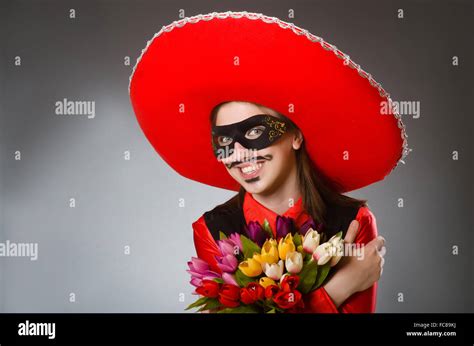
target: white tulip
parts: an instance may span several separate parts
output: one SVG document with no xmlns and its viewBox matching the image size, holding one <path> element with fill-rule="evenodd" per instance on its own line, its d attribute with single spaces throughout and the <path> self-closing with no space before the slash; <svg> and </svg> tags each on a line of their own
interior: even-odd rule
<svg viewBox="0 0 474 346">
<path fill-rule="evenodd" d="M 279 281 L 281 284 L 286 276 L 290 276 L 292 274 L 286 273 L 282 275 Z"/>
<path fill-rule="evenodd" d="M 320 240 L 320 236 L 318 232 L 310 228 L 306 233 L 303 240 L 303 248 L 305 252 L 312 254 L 316 249 L 319 245 Z"/>
<path fill-rule="evenodd" d="M 329 239 L 328 243 L 330 243 L 337 246 L 339 243 L 343 241 L 341 236 L 333 235 L 335 236 L 333 236 Z"/>
<path fill-rule="evenodd" d="M 327 242 L 318 246 L 314 252 L 313 253 L 313 259 L 317 261 L 318 265 L 323 265 L 327 263 L 331 258 L 332 244 L 328 242 Z"/>
<path fill-rule="evenodd" d="M 330 263 L 330 267 L 334 267 L 340 260 L 344 253 L 344 244 L 342 240 L 342 238 L 339 243 L 337 245 L 333 246 L 334 252 L 331 259 Z"/>
<path fill-rule="evenodd" d="M 302 270 L 303 266 L 303 258 L 301 253 L 294 251 L 296 252 L 289 252 L 286 257 L 286 261 L 285 262 L 287 271 L 292 274 L 296 274 L 300 272 Z"/>
<path fill-rule="evenodd" d="M 278 263 L 268 264 L 270 263 L 265 263 L 264 267 L 264 271 L 267 277 L 268 277 L 274 280 L 279 280 L 283 274 L 284 266 L 284 264 L 282 260 L 278 260 L 280 261 Z"/>
</svg>

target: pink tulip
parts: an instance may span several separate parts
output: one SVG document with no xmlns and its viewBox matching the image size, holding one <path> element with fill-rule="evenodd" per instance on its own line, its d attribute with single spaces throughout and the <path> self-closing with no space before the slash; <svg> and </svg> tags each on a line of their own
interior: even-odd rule
<svg viewBox="0 0 474 346">
<path fill-rule="evenodd" d="M 224 272 L 222 275 L 222 279 L 224 280 L 224 283 L 233 285 L 238 286 L 239 286 L 236 281 L 235 278 L 235 276 L 229 273 Z"/>
</svg>

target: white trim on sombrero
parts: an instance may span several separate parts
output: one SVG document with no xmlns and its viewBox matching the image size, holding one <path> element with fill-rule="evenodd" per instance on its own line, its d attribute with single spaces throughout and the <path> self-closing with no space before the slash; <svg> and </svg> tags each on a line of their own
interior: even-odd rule
<svg viewBox="0 0 474 346">
<path fill-rule="evenodd" d="M 164 32 L 169 32 L 176 28 L 182 27 L 188 23 L 194 24 L 202 20 L 209 21 L 215 18 L 224 19 L 229 17 L 236 18 L 240 18 L 245 17 L 252 20 L 261 20 L 266 23 L 275 23 L 284 29 L 291 29 L 296 35 L 305 35 L 309 40 L 320 44 L 323 49 L 333 52 L 339 59 L 343 60 L 344 65 L 357 70 L 359 75 L 369 81 L 370 85 L 378 89 L 380 96 L 386 98 L 393 111 L 391 95 L 385 91 L 380 84 L 373 79 L 371 74 L 367 73 L 346 54 L 341 51 L 335 46 L 325 41 L 321 38 L 308 32 L 308 30 L 303 29 L 293 24 L 281 20 L 275 17 L 271 17 L 258 13 L 254 13 L 245 11 L 239 12 L 228 11 L 226 12 L 215 12 L 188 17 L 182 19 L 165 26 L 150 39 L 138 58 L 130 76 L 128 89 L 130 94 L 131 82 L 136 69 L 142 57 L 154 40 Z M 401 131 L 401 137 L 403 141 L 402 148 L 402 153 L 397 163 L 392 169 L 392 171 L 401 163 L 405 164 L 404 160 L 412 149 L 408 147 L 406 130 L 400 115 L 396 112 L 392 112 L 397 121 L 397 125 Z"/>
</svg>

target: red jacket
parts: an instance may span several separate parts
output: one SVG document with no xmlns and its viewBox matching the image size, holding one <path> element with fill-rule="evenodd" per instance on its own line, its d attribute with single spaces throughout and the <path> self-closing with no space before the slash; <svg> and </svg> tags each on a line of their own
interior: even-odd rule
<svg viewBox="0 0 474 346">
<path fill-rule="evenodd" d="M 355 293 L 350 297 L 337 309 L 324 287 L 321 287 L 311 292 L 305 301 L 305 312 L 324 313 L 375 313 L 377 283 L 364 291 Z M 193 223 L 194 237 L 194 243 L 198 257 L 208 262 L 214 271 L 221 272 L 214 257 L 220 254 L 218 247 L 207 226 L 202 215 L 197 221 Z M 243 211 L 246 222 L 253 221 L 259 221 L 262 225 L 266 218 L 275 232 L 276 219 L 278 214 L 268 209 L 255 200 L 250 193 L 246 193 L 243 204 Z M 360 226 L 354 243 L 365 244 L 377 237 L 376 219 L 368 207 L 361 207 L 358 212 L 356 218 Z M 309 216 L 304 210 L 301 198 L 281 216 L 292 217 L 298 227 L 308 220 Z"/>
</svg>

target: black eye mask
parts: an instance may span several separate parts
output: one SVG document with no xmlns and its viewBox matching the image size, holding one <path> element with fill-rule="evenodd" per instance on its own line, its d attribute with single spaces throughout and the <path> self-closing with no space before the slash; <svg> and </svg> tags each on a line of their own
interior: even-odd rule
<svg viewBox="0 0 474 346">
<path fill-rule="evenodd" d="M 251 117 L 240 122 L 222 126 L 212 126 L 212 140 L 214 152 L 217 157 L 224 158 L 232 155 L 236 141 L 247 149 L 259 150 L 268 147 L 276 142 L 288 129 L 287 123 L 281 119 L 265 114 L 260 114 Z M 252 129 L 258 127 L 252 134 L 247 133 Z M 252 139 L 248 136 L 258 137 Z"/>
</svg>

